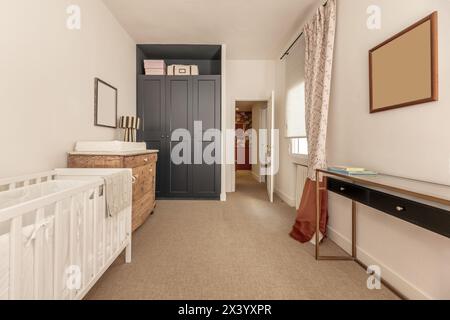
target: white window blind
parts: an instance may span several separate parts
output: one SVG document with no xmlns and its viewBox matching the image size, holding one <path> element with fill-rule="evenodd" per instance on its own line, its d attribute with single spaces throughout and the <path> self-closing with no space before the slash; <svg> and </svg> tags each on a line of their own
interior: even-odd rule
<svg viewBox="0 0 450 320">
<path fill-rule="evenodd" d="M 291 138 L 295 138 L 306 137 L 305 118 L 305 73 L 304 69 L 305 53 L 305 44 L 303 36 L 299 40 L 291 50 L 289 54 L 286 58 L 286 77 L 285 81 L 286 85 L 286 137 Z"/>
</svg>

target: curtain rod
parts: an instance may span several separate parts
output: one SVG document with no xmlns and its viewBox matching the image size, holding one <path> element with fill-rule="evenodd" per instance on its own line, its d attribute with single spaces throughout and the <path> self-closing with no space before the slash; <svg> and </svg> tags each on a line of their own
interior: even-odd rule
<svg viewBox="0 0 450 320">
<path fill-rule="evenodd" d="M 302 31 L 299 35 L 293 42 L 286 51 L 281 57 L 280 60 L 283 60 L 284 57 L 288 55 L 289 55 L 289 53 L 292 48 L 303 35 L 305 33 Z M 321 6 L 325 7 L 327 5 L 328 1 L 327 1 Z"/>
</svg>

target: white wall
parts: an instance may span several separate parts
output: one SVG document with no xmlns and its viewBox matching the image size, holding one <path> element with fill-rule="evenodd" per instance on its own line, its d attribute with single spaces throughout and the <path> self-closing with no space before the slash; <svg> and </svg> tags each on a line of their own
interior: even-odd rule
<svg viewBox="0 0 450 320">
<path fill-rule="evenodd" d="M 134 115 L 136 107 L 135 43 L 122 28 L 100 0 L 42 0 L 38 1 L 22 0 L 2 1 L 0 8 L 0 37 L 3 43 L 0 55 L 0 113 L 2 121 L 0 128 L 0 177 L 36 172 L 66 166 L 66 152 L 72 150 L 75 142 L 79 140 L 111 140 L 117 136 L 118 131 L 94 126 L 94 78 L 98 77 L 117 87 L 119 92 L 119 115 Z M 66 8 L 73 3 L 80 5 L 82 23 L 80 31 L 71 31 L 66 28 Z"/>
<path fill-rule="evenodd" d="M 276 88 L 276 128 L 280 130 L 280 154 L 279 163 L 280 161 L 279 171 L 275 179 L 275 191 L 279 197 L 283 199 L 288 204 L 294 208 L 297 196 L 296 183 L 297 167 L 296 162 L 306 164 L 308 159 L 295 158 L 290 155 L 289 146 L 289 139 L 285 138 L 287 133 L 286 122 L 286 107 L 287 101 L 286 93 L 287 85 L 286 81 L 287 75 L 287 67 L 286 58 L 282 60 L 276 60 L 275 74 Z M 290 41 L 286 43 L 284 53 L 303 30 L 304 24 L 315 12 L 320 4 L 315 5 L 317 6 L 312 6 L 309 11 L 304 14 L 305 19 L 301 25 L 299 25 L 297 31 L 292 34 Z"/>
<path fill-rule="evenodd" d="M 268 100 L 272 91 L 275 87 L 275 62 L 272 60 L 227 60 L 226 77 L 227 97 L 226 101 L 227 119 L 227 129 L 235 129 L 235 107 L 236 101 L 255 101 Z M 234 165 L 228 164 L 226 167 L 226 188 L 227 192 L 235 192 L 235 176 Z M 234 159 L 234 141 L 226 141 L 226 148 L 227 158 Z"/>
<path fill-rule="evenodd" d="M 289 140 L 286 136 L 286 91 L 286 85 L 285 81 L 286 77 L 286 60 L 276 62 L 276 94 L 275 103 L 276 107 L 275 112 L 276 123 L 275 127 L 279 130 L 280 139 L 279 150 L 279 171 L 275 178 L 275 191 L 278 196 L 291 206 L 295 206 L 296 192 L 296 165 L 294 164 L 294 160 L 289 153 Z"/>
<path fill-rule="evenodd" d="M 363 166 L 380 172 L 441 183 L 450 184 L 450 90 L 450 39 L 447 34 L 450 27 L 450 1 L 438 0 L 339 0 L 338 5 L 338 19 L 332 96 L 330 109 L 328 145 L 329 163 Z M 410 298 L 450 298 L 450 239 L 438 235 L 363 206 L 358 206 L 358 243 L 361 259 L 368 264 L 379 264 L 383 269 L 383 276 Z M 369 114 L 368 51 L 376 45 L 429 14 L 434 10 L 439 10 L 439 53 L 440 101 L 436 102 L 373 114 Z M 351 238 L 350 201 L 330 195 L 330 237 L 349 248 L 347 240 Z M 382 8 L 382 30 L 368 30 L 366 26 L 366 8 L 374 3 Z"/>
</svg>

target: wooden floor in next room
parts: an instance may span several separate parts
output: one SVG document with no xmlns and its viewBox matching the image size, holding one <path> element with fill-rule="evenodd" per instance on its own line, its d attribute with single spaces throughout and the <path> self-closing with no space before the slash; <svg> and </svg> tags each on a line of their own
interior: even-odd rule
<svg viewBox="0 0 450 320">
<path fill-rule="evenodd" d="M 249 173 L 237 173 L 237 192 L 229 195 L 229 202 L 203 201 L 159 201 L 155 213 L 133 236 L 133 262 L 127 266 L 120 257 L 90 292 L 86 299 L 275 299 L 396 299 L 395 295 L 385 288 L 371 291 L 366 288 L 367 275 L 364 270 L 353 262 L 318 262 L 313 258 L 313 245 L 300 245 L 288 236 L 296 215 L 294 210 L 277 198 L 273 204 L 268 203 L 265 185 L 257 183 Z M 328 242 L 324 251 L 330 253 L 339 253 L 337 247 Z"/>
</svg>

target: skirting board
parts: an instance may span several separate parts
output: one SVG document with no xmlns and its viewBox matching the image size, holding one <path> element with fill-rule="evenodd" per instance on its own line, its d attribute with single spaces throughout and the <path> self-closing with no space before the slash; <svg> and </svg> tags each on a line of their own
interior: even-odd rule
<svg viewBox="0 0 450 320">
<path fill-rule="evenodd" d="M 295 199 L 290 197 L 283 192 L 278 189 L 275 189 L 275 194 L 282 199 L 285 203 L 289 205 L 290 207 L 295 208 L 295 203 L 296 205 Z"/>
<path fill-rule="evenodd" d="M 379 266 L 381 268 L 382 272 L 381 276 L 390 284 L 397 290 L 409 299 L 416 300 L 432 300 L 433 298 L 428 295 L 402 277 L 397 273 L 357 246 L 357 255 L 359 260 L 368 266 L 375 265 Z M 328 237 L 334 242 L 348 253 L 350 254 L 351 250 L 351 240 L 341 234 L 330 227 L 328 227 Z"/>
<path fill-rule="evenodd" d="M 252 175 L 255 180 L 259 183 L 260 183 L 264 182 L 261 180 L 263 180 L 261 176 L 258 175 L 252 171 Z"/>
</svg>

